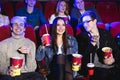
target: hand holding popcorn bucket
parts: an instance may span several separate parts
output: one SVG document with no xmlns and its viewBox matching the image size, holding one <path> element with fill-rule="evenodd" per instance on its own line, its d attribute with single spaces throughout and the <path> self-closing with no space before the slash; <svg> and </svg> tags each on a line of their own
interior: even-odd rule
<svg viewBox="0 0 120 80">
<path fill-rule="evenodd" d="M 103 47 L 102 50 L 104 54 L 104 57 L 105 59 L 111 57 L 112 55 L 112 48 L 108 47 Z"/>
<path fill-rule="evenodd" d="M 23 61 L 23 59 L 19 57 L 12 57 L 11 59 L 11 63 L 12 67 L 14 67 L 15 68 L 11 74 L 11 76 L 17 76 L 21 75 L 21 69 Z"/>
</svg>

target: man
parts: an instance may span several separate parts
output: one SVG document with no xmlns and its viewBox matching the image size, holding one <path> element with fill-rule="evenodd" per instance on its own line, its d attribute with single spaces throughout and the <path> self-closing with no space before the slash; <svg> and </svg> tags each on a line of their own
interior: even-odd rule
<svg viewBox="0 0 120 80">
<path fill-rule="evenodd" d="M 41 10 L 37 8 L 35 8 L 36 0 L 25 0 L 26 4 L 26 7 L 21 8 L 17 10 L 16 15 L 19 16 L 26 16 L 27 20 L 27 23 L 33 26 L 35 30 L 39 28 L 39 26 L 41 26 L 43 24 L 47 23 L 47 22 L 43 14 L 42 10 Z"/>
<path fill-rule="evenodd" d="M 95 13 L 92 11 L 87 11 L 82 14 L 81 19 L 83 25 L 82 30 L 83 32 L 78 36 L 77 37 L 79 49 L 79 54 L 80 52 L 83 56 L 82 60 L 82 64 L 80 74 L 87 75 L 87 63 L 91 62 L 95 64 L 95 71 L 94 75 L 93 75 L 91 80 L 118 80 L 116 79 L 115 79 L 117 75 L 116 72 L 118 72 L 117 69 L 120 70 L 118 69 L 120 65 L 119 61 L 120 57 L 120 52 L 117 45 L 116 44 L 109 32 L 105 30 L 98 28 L 96 22 L 97 24 L 97 21 Z M 110 47 L 112 50 L 112 54 L 108 57 L 107 58 L 104 56 L 104 52 L 101 50 L 105 47 Z"/>
<path fill-rule="evenodd" d="M 0 42 L 0 60 L 1 58 L 0 63 L 0 74 L 2 74 L 2 78 L 0 80 L 14 80 L 15 77 L 15 80 L 27 80 L 25 79 L 29 80 L 29 76 L 30 78 L 30 80 L 36 80 L 41 77 L 42 78 L 40 75 L 39 76 L 37 75 L 40 74 L 35 72 L 37 65 L 36 66 L 35 54 L 36 48 L 34 42 L 33 42 L 30 40 L 24 37 L 26 28 L 26 22 L 24 18 L 25 17 L 16 16 L 11 19 L 11 25 L 12 35 L 11 37 Z M 22 74 L 20 76 L 10 77 L 14 74 L 12 74 L 16 69 L 15 67 L 11 65 L 11 58 L 14 57 L 21 57 L 23 59 L 23 63 L 21 68 L 21 72 Z M 33 77 L 30 77 L 31 76 Z"/>
<path fill-rule="evenodd" d="M 76 31 L 75 32 L 77 24 L 81 22 L 80 18 L 83 13 L 88 10 L 91 10 L 95 12 L 97 16 L 97 21 L 100 22 L 101 22 L 101 20 L 98 14 L 97 13 L 97 12 L 94 7 L 85 7 L 85 3 L 84 0 L 74 0 L 74 5 L 73 3 L 74 6 L 71 10 L 70 15 L 71 19 L 70 23 L 72 26 L 74 30 L 75 33 Z"/>
</svg>

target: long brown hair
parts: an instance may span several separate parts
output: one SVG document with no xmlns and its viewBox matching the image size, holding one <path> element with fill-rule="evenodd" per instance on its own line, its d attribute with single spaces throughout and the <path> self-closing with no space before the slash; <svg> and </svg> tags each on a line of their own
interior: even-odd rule
<svg viewBox="0 0 120 80">
<path fill-rule="evenodd" d="M 57 49 L 58 48 L 57 43 L 57 24 L 58 20 L 63 20 L 65 25 L 66 25 L 66 24 L 63 18 L 59 17 L 58 17 L 54 19 L 52 26 L 52 35 L 51 33 L 52 37 L 52 47 L 54 50 L 54 52 L 56 48 Z M 66 30 L 65 31 L 63 34 L 63 38 L 62 36 L 63 44 L 64 52 L 66 55 L 67 51 L 68 43 L 67 34 Z M 65 30 L 66 28 L 65 26 Z"/>
</svg>

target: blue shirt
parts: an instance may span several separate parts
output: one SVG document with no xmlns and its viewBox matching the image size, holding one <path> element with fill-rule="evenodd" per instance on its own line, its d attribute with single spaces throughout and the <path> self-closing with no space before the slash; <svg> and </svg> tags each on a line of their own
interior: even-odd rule
<svg viewBox="0 0 120 80">
<path fill-rule="evenodd" d="M 39 8 L 34 8 L 33 12 L 32 13 L 28 13 L 27 10 L 27 8 L 25 7 L 18 9 L 16 13 L 17 16 L 26 16 L 27 18 L 27 24 L 29 24 L 33 26 L 33 27 L 37 26 L 41 26 L 43 24 L 47 23 L 47 22 L 43 14 L 42 10 L 38 9 Z"/>
</svg>

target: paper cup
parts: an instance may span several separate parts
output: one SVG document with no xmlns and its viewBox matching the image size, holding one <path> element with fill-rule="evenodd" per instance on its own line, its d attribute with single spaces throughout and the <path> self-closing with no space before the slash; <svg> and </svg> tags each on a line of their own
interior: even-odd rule
<svg viewBox="0 0 120 80">
<path fill-rule="evenodd" d="M 50 35 L 48 34 L 44 34 L 43 37 L 44 42 L 46 46 L 49 46 L 50 44 Z"/>
<path fill-rule="evenodd" d="M 94 63 L 88 63 L 87 66 L 88 70 L 88 74 L 91 76 L 94 75 L 94 67 L 95 67 Z"/>
<path fill-rule="evenodd" d="M 102 50 L 104 54 L 104 57 L 105 59 L 111 57 L 112 55 L 112 49 L 109 47 L 103 47 Z"/>
<path fill-rule="evenodd" d="M 82 59 L 82 55 L 80 54 L 72 54 L 73 58 L 72 59 L 72 70 L 75 71 L 79 71 Z"/>
<path fill-rule="evenodd" d="M 11 60 L 12 67 L 13 66 L 16 68 L 21 68 L 22 67 L 23 59 L 19 57 L 12 57 Z"/>
</svg>

